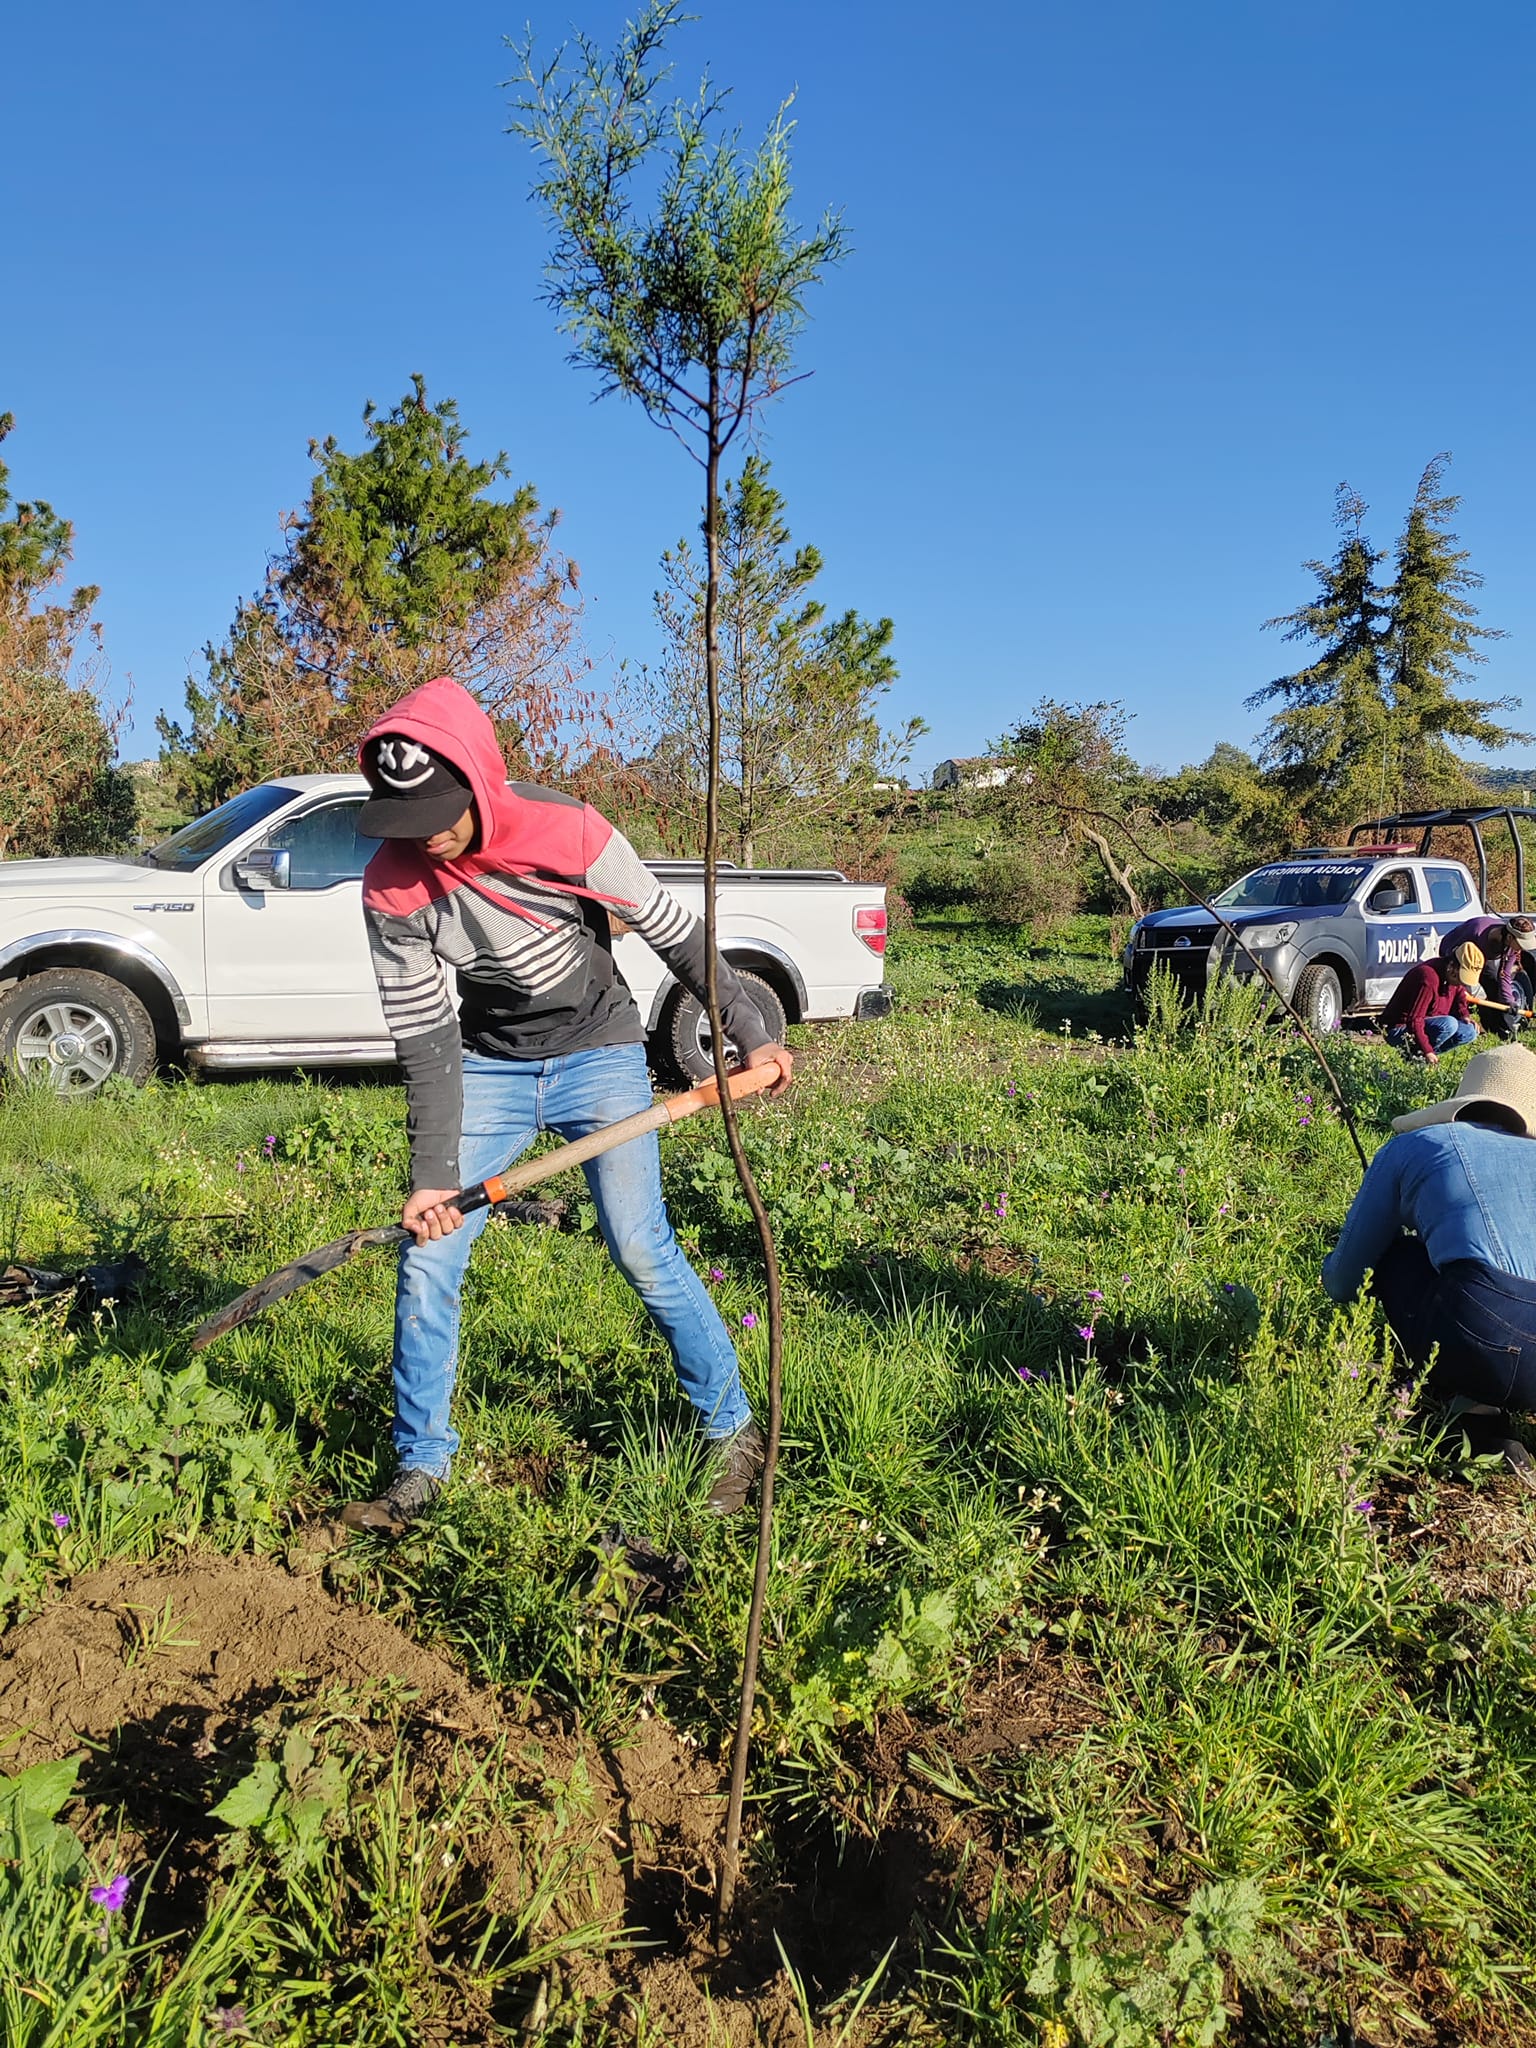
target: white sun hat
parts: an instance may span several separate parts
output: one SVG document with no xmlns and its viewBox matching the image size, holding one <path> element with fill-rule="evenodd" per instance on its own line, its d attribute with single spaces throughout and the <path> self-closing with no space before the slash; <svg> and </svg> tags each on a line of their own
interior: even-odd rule
<svg viewBox="0 0 1536 2048">
<path fill-rule="evenodd" d="M 1466 1065 L 1454 1094 L 1440 1102 L 1392 1119 L 1393 1131 L 1406 1132 L 1457 1120 L 1476 1106 L 1491 1106 L 1505 1113 L 1503 1119 L 1526 1136 L 1536 1135 L 1536 1054 L 1516 1044 L 1495 1047 L 1476 1054 Z"/>
</svg>

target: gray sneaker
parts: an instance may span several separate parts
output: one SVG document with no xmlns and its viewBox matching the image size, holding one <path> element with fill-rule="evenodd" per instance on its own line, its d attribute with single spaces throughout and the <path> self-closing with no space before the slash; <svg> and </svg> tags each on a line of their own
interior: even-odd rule
<svg viewBox="0 0 1536 2048">
<path fill-rule="evenodd" d="M 399 1470 L 382 1496 L 372 1501 L 350 1503 L 342 1510 L 340 1521 L 346 1528 L 393 1537 L 398 1536 L 433 1503 L 442 1490 L 446 1480 L 423 1469 L 406 1467 Z"/>
<path fill-rule="evenodd" d="M 716 1450 L 716 1477 L 707 1498 L 707 1505 L 712 1512 L 722 1516 L 736 1513 L 744 1507 L 753 1482 L 763 1468 L 766 1455 L 766 1441 L 754 1420 L 750 1420 L 730 1437 L 720 1440 Z"/>
</svg>

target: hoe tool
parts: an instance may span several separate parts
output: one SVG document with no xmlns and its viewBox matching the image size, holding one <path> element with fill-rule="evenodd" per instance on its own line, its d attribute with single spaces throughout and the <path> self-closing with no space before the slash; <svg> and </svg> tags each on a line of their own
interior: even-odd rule
<svg viewBox="0 0 1536 2048">
<path fill-rule="evenodd" d="M 557 1151 L 522 1164 L 448 1198 L 464 1214 L 497 1205 L 575 1165 L 581 1164 L 625 1143 L 718 1105 L 720 1092 L 713 1077 L 686 1093 L 656 1102 L 649 1109 L 564 1145 Z M 270 1274 L 199 1325 L 192 1338 L 191 1349 L 198 1350 L 348 1261 L 367 1247 L 400 1245 L 413 1235 L 399 1224 L 358 1229 Z M 771 1087 L 780 1075 L 777 1066 L 739 1070 L 730 1076 L 729 1091 L 734 1101 Z"/>
<path fill-rule="evenodd" d="M 1530 1018 L 1535 1014 L 1532 1010 L 1506 1004 L 1501 1001 L 1478 995 L 1468 993 L 1468 1002 L 1486 1008 L 1514 1013 L 1524 1018 Z"/>
</svg>

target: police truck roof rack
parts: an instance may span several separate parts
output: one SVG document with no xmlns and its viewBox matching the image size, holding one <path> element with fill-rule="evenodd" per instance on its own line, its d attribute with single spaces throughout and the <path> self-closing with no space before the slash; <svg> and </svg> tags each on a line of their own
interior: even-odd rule
<svg viewBox="0 0 1536 2048">
<path fill-rule="evenodd" d="M 1493 804 L 1398 814 L 1362 821 L 1351 829 L 1348 844 L 1358 852 L 1368 851 L 1359 841 L 1385 839 L 1406 831 L 1418 834 L 1416 846 L 1410 842 L 1404 849 L 1422 857 L 1430 854 L 1435 831 L 1464 827 L 1471 833 L 1478 860 L 1480 898 L 1487 909 L 1488 858 L 1481 827 L 1490 821 L 1502 821 L 1508 829 L 1514 853 L 1517 901 L 1515 909 L 1526 910 L 1525 848 L 1516 821 L 1536 824 L 1536 808 Z"/>
<path fill-rule="evenodd" d="M 1307 847 L 1284 857 L 1287 861 L 1319 860 L 1338 861 L 1342 856 L 1357 859 L 1363 856 L 1371 858 L 1410 855 L 1415 851 L 1415 842 L 1401 841 L 1367 845 L 1339 844 Z"/>
</svg>

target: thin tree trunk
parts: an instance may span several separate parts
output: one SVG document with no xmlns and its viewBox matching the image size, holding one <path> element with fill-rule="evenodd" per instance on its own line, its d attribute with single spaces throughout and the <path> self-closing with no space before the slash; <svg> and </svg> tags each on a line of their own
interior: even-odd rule
<svg viewBox="0 0 1536 2048">
<path fill-rule="evenodd" d="M 782 1411 L 782 1292 L 778 1258 L 770 1220 L 744 1151 L 736 1109 L 728 1091 L 725 1038 L 718 993 L 717 884 L 720 763 L 720 708 L 718 626 L 719 570 L 720 395 L 718 365 L 709 370 L 709 434 L 706 459 L 705 525 L 706 537 L 705 660 L 709 721 L 709 757 L 706 802 L 705 881 L 706 998 L 713 1037 L 713 1055 L 727 1140 L 736 1171 L 756 1225 L 763 1257 L 769 1348 L 767 1447 L 761 1482 L 756 1557 L 747 1624 L 715 1918 L 716 1940 L 723 1938 L 739 1874 L 741 1826 L 771 1544 L 773 1500 Z"/>
<path fill-rule="evenodd" d="M 1145 905 L 1131 879 L 1129 867 L 1122 867 L 1115 862 L 1107 840 L 1101 833 L 1087 826 L 1081 826 L 1082 834 L 1094 848 L 1107 874 L 1125 897 L 1133 918 L 1140 919 L 1145 913 Z"/>
</svg>

